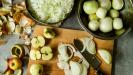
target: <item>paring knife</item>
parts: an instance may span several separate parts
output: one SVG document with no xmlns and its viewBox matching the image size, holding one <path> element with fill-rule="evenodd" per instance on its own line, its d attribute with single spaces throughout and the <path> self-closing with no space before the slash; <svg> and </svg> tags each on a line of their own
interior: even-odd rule
<svg viewBox="0 0 133 75">
<path fill-rule="evenodd" d="M 81 52 L 83 48 L 84 47 L 82 42 L 80 40 L 76 39 L 74 39 L 74 43 L 73 41 L 75 47 L 77 48 L 82 55 L 91 66 L 95 69 L 98 74 L 99 75 L 104 75 L 104 74 L 101 70 L 100 72 L 100 67 L 101 63 L 99 59 L 94 55 L 88 52 L 86 49 L 82 52 Z"/>
</svg>

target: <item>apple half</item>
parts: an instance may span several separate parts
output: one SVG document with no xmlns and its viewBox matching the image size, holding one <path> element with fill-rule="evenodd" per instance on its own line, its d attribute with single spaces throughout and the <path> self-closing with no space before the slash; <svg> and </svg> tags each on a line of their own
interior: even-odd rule
<svg viewBox="0 0 133 75">
<path fill-rule="evenodd" d="M 30 53 L 30 59 L 35 60 L 37 60 L 41 59 L 41 55 L 40 51 L 36 50 L 31 50 Z"/>
<path fill-rule="evenodd" d="M 43 34 L 45 37 L 46 38 L 51 39 L 55 38 L 55 34 L 56 35 L 53 29 L 51 28 L 45 28 Z"/>
<path fill-rule="evenodd" d="M 40 36 L 39 36 L 32 38 L 31 42 L 32 46 L 32 47 L 38 49 L 36 48 L 43 47 L 45 45 L 45 41 L 44 37 Z"/>
<path fill-rule="evenodd" d="M 47 46 L 44 46 L 41 50 L 42 56 L 42 60 L 48 60 L 52 59 L 53 55 L 51 47 Z"/>
</svg>

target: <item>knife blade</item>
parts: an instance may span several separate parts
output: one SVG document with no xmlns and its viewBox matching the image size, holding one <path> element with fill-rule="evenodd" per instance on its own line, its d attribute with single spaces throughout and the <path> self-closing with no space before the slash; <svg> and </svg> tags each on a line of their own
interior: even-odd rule
<svg viewBox="0 0 133 75">
<path fill-rule="evenodd" d="M 83 45 L 81 41 L 76 39 L 74 39 L 74 45 L 79 51 L 84 58 L 95 70 L 98 75 L 104 75 L 104 74 L 100 69 L 101 61 L 94 55 L 90 53 L 85 49 L 86 50 L 82 51 L 83 47 Z"/>
</svg>

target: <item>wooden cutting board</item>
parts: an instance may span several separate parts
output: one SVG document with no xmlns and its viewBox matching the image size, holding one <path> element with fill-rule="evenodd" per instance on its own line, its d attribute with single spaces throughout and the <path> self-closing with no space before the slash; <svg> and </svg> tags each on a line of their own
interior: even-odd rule
<svg viewBox="0 0 133 75">
<path fill-rule="evenodd" d="M 45 61 L 41 60 L 34 61 L 30 59 L 29 60 L 28 68 L 27 71 L 27 75 L 31 75 L 29 69 L 30 71 L 30 66 L 35 63 L 43 64 L 44 66 L 44 71 L 43 75 L 64 75 L 64 71 L 58 68 L 57 65 L 58 60 L 57 59 L 57 53 L 58 55 L 57 50 L 58 44 L 62 42 L 65 43 L 72 43 L 73 39 L 75 38 L 79 38 L 89 36 L 90 34 L 84 31 L 74 30 L 66 29 L 58 28 L 54 28 L 56 32 L 57 35 L 56 38 L 55 38 L 51 40 L 47 40 L 46 45 L 48 45 L 52 47 L 54 55 L 53 59 L 49 61 Z M 94 37 L 95 44 L 96 42 L 97 50 L 100 48 L 103 48 L 108 49 L 111 53 L 113 52 L 114 40 L 102 40 L 95 38 Z M 109 65 L 104 62 L 97 53 L 97 56 L 101 59 L 102 63 L 100 67 L 101 67 L 102 71 L 103 70 L 106 75 L 111 75 L 112 65 L 112 64 Z M 36 26 L 33 33 L 33 36 L 43 35 L 43 29 L 47 27 L 48 26 Z M 97 75 L 93 72 L 95 71 L 91 68 L 89 69 L 88 70 L 88 75 Z"/>
</svg>

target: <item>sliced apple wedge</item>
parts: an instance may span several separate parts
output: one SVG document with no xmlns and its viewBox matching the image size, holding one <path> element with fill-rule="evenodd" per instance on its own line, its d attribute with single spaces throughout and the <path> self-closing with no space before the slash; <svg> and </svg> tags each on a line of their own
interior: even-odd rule
<svg viewBox="0 0 133 75">
<path fill-rule="evenodd" d="M 48 60 L 52 59 L 53 55 L 51 47 L 47 46 L 44 46 L 41 50 L 42 56 L 42 60 Z"/>
<path fill-rule="evenodd" d="M 36 36 L 38 37 L 34 37 L 31 41 L 32 47 L 35 48 L 43 47 L 45 45 L 45 41 L 44 37 L 40 36 Z"/>
<path fill-rule="evenodd" d="M 30 59 L 35 60 L 37 60 L 41 59 L 41 55 L 40 51 L 36 50 L 31 50 L 30 53 Z"/>
</svg>

